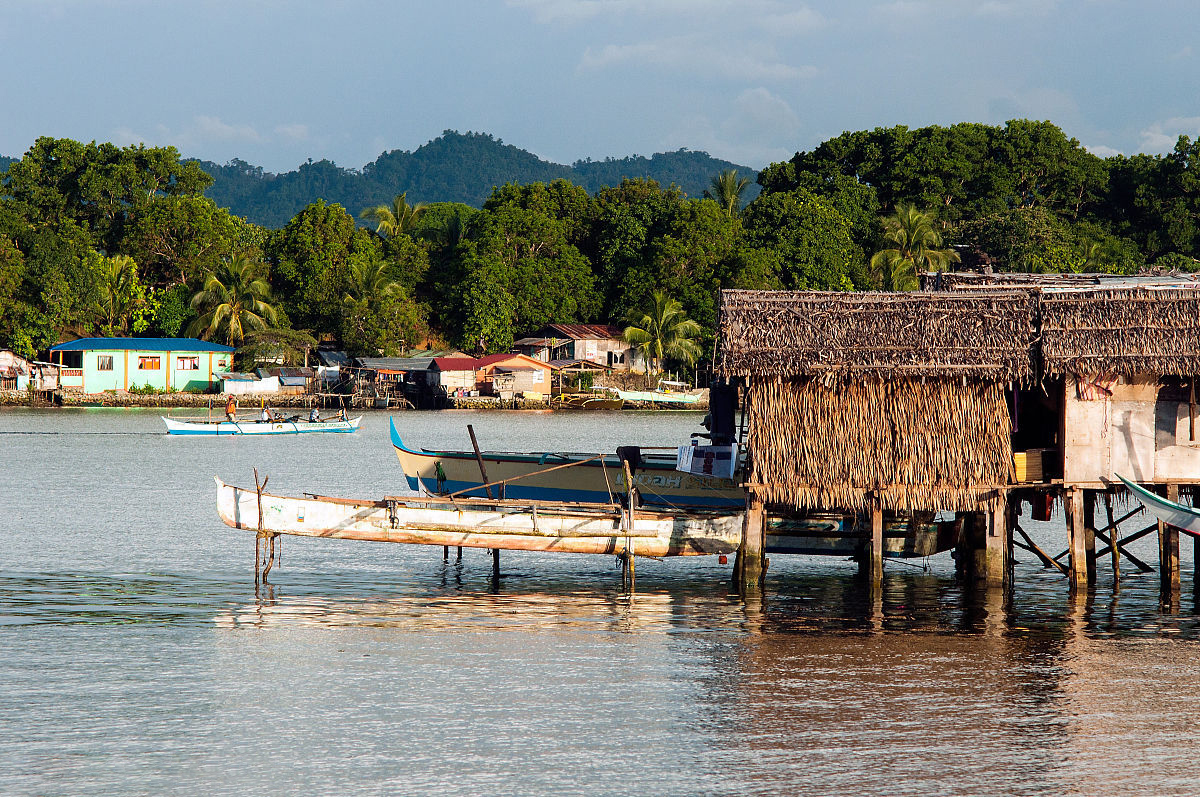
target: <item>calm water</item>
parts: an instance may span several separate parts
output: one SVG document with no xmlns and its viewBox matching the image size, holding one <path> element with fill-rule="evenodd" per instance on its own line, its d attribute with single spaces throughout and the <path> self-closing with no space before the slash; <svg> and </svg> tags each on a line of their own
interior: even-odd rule
<svg viewBox="0 0 1200 797">
<path fill-rule="evenodd" d="M 0 410 L 0 768 L 0 793 L 17 795 L 370 794 L 1028 794 L 1195 794 L 1200 792 L 1200 632 L 1186 542 L 1182 610 L 1175 616 L 1158 611 L 1157 575 L 1131 572 L 1115 592 L 1104 563 L 1095 593 L 1071 601 L 1062 579 L 1022 555 L 1010 606 L 958 587 L 947 555 L 912 564 L 889 563 L 882 602 L 871 604 L 846 561 L 774 556 L 763 600 L 746 604 L 728 589 L 729 567 L 711 559 L 638 562 L 638 594 L 625 596 L 612 558 L 504 553 L 500 583 L 493 583 L 488 552 L 466 549 L 462 562 L 442 563 L 441 548 L 286 538 L 272 586 L 254 591 L 252 534 L 223 527 L 215 515 L 213 475 L 251 485 L 255 466 L 275 491 L 375 497 L 402 490 L 384 414 L 368 414 L 358 435 L 237 439 L 167 438 L 153 410 Z M 674 445 L 697 427 L 694 414 L 524 414 L 444 412 L 396 414 L 407 438 L 427 447 L 470 447 L 465 424 L 473 423 L 483 447 L 612 450 L 617 444 Z M 1054 553 L 1066 546 L 1062 529 L 1043 525 L 1034 532 Z M 1147 537 L 1132 550 L 1154 564 L 1154 542 Z"/>
</svg>

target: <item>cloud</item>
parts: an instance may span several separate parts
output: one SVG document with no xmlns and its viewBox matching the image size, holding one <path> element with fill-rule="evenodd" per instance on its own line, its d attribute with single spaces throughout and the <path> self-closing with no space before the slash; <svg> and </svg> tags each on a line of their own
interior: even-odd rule
<svg viewBox="0 0 1200 797">
<path fill-rule="evenodd" d="M 236 144 L 262 144 L 270 142 L 269 138 L 262 135 L 254 126 L 247 124 L 230 124 L 214 116 L 201 115 L 193 118 L 190 124 L 177 129 L 161 124 L 155 125 L 151 133 L 140 132 L 127 127 L 118 128 L 113 134 L 113 142 L 123 146 L 142 143 L 159 146 L 172 145 L 182 152 L 203 152 L 213 145 Z M 293 129 L 303 125 L 290 125 L 283 127 Z"/>
<path fill-rule="evenodd" d="M 528 10 L 538 24 L 566 23 L 571 24 L 591 20 L 602 16 L 610 18 L 634 14 L 642 16 L 694 19 L 699 15 L 707 18 L 712 11 L 724 12 L 729 10 L 729 4 L 719 0 L 507 0 L 507 6 Z M 739 7 L 738 11 L 745 13 L 745 7 Z"/>
<path fill-rule="evenodd" d="M 307 125 L 299 123 L 294 123 L 276 126 L 273 132 L 280 137 L 286 139 L 294 141 L 303 141 L 308 139 L 310 132 Z"/>
<path fill-rule="evenodd" d="M 584 70 L 602 70 L 609 67 L 625 65 L 661 67 L 677 71 L 692 72 L 696 65 L 696 53 L 704 52 L 704 68 L 708 74 L 730 79 L 759 81 L 768 80 L 794 80 L 811 78 L 818 73 L 814 66 L 793 66 L 776 59 L 769 48 L 757 55 L 742 48 L 727 48 L 715 51 L 693 37 L 678 37 L 632 44 L 610 44 L 598 49 L 586 48 L 579 65 Z"/>
<path fill-rule="evenodd" d="M 975 13 L 980 16 L 1010 19 L 1037 16 L 1045 16 L 1055 10 L 1056 3 L 1051 0 L 984 0 L 975 9 Z"/>
<path fill-rule="evenodd" d="M 1174 117 L 1161 122 L 1155 122 L 1139 133 L 1140 139 L 1139 151 L 1149 154 L 1164 154 L 1173 150 L 1180 135 L 1187 135 L 1193 137 L 1200 135 L 1200 117 Z"/>
<path fill-rule="evenodd" d="M 744 90 L 734 99 L 728 113 L 719 113 L 717 122 L 708 114 L 694 114 L 680 120 L 679 126 L 668 132 L 666 142 L 687 142 L 691 148 L 705 151 L 713 156 L 756 168 L 789 158 L 795 153 L 802 126 L 799 116 L 787 102 L 764 87 Z"/>
<path fill-rule="evenodd" d="M 828 23 L 824 16 L 808 7 L 784 13 L 770 13 L 761 18 L 760 26 L 766 31 L 774 35 L 794 35 L 808 33 L 825 27 Z"/>
<path fill-rule="evenodd" d="M 1120 150 L 1104 145 L 1096 145 L 1082 144 L 1083 148 L 1090 153 L 1101 158 L 1108 158 L 1123 154 Z"/>
<path fill-rule="evenodd" d="M 807 33 L 825 26 L 826 20 L 823 15 L 807 6 L 796 7 L 793 3 L 780 0 L 742 0 L 737 4 L 719 0 L 506 0 L 509 7 L 528 11 L 536 23 L 572 25 L 602 19 L 608 22 L 619 22 L 624 16 L 667 21 L 677 30 L 711 31 L 716 30 L 723 32 L 736 29 L 757 29 L 776 36 Z"/>
</svg>

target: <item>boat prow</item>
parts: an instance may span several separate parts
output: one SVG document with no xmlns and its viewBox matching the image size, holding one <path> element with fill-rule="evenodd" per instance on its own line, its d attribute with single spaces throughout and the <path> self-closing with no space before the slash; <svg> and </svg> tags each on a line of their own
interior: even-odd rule
<svg viewBox="0 0 1200 797">
<path fill-rule="evenodd" d="M 1148 490 L 1118 474 L 1117 477 L 1143 505 L 1152 516 L 1166 524 L 1187 531 L 1200 534 L 1200 510 L 1171 501 Z"/>
</svg>

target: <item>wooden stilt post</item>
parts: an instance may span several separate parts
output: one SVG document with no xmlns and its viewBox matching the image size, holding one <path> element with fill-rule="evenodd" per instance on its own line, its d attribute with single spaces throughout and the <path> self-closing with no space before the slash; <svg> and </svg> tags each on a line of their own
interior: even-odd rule
<svg viewBox="0 0 1200 797">
<path fill-rule="evenodd" d="M 1008 560 L 1011 547 L 1011 529 L 1007 493 L 1002 492 L 989 512 L 984 549 L 984 569 L 980 574 L 986 582 L 987 586 L 1004 586 L 1008 579 Z"/>
<path fill-rule="evenodd" d="M 1104 501 L 1109 537 L 1111 541 L 1110 549 L 1111 553 L 1111 561 L 1114 581 L 1114 585 L 1119 585 L 1120 577 L 1120 554 L 1119 545 L 1120 531 L 1114 519 L 1112 494 L 1106 491 L 1104 495 Z"/>
<path fill-rule="evenodd" d="M 1179 533 L 1176 528 L 1159 521 L 1157 525 L 1160 555 L 1161 600 L 1164 606 L 1175 608 L 1179 605 L 1180 580 L 1179 563 Z M 1179 502 L 1179 488 L 1177 484 L 1168 484 L 1166 492 L 1168 501 Z"/>
<path fill-rule="evenodd" d="M 872 501 L 871 514 L 871 532 L 870 569 L 869 575 L 872 588 L 877 588 L 881 587 L 883 575 L 883 555 L 884 551 L 883 522 L 883 513 L 881 504 L 877 498 Z"/>
<path fill-rule="evenodd" d="M 449 559 L 449 546 L 443 546 L 443 561 L 448 563 Z"/>
<path fill-rule="evenodd" d="M 748 496 L 744 515 L 742 541 L 738 552 L 735 570 L 738 575 L 738 583 L 741 588 L 755 588 L 762 583 L 764 572 L 765 529 L 763 501 L 756 493 L 751 492 Z"/>
<path fill-rule="evenodd" d="M 1094 583 L 1096 578 L 1096 531 L 1095 524 L 1096 490 L 1083 490 L 1083 518 L 1084 540 L 1088 578 L 1089 583 Z"/>
<path fill-rule="evenodd" d="M 491 549 L 492 557 L 492 574 L 494 579 L 498 579 L 500 575 L 500 549 L 496 548 Z"/>
<path fill-rule="evenodd" d="M 1064 496 L 1065 517 L 1068 530 L 1070 579 L 1071 587 L 1075 589 L 1086 588 L 1088 584 L 1087 552 L 1084 525 L 1083 491 L 1072 487 L 1066 489 Z"/>
</svg>

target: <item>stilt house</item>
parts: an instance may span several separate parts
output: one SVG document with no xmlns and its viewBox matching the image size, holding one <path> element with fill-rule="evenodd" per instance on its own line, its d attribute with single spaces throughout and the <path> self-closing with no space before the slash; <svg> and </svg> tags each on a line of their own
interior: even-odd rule
<svg viewBox="0 0 1200 797">
<path fill-rule="evenodd" d="M 986 540 L 978 541 L 977 569 L 989 580 L 1004 580 L 1011 555 L 1011 512 L 1022 499 L 1046 507 L 1056 498 L 1066 501 L 1073 581 L 1086 581 L 1094 563 L 1094 511 L 1096 496 L 1119 486 L 1116 476 L 1173 489 L 1200 482 L 1195 376 L 1200 373 L 1200 291 L 1196 282 L 1092 278 L 1038 281 L 1025 277 L 1006 283 L 989 276 L 991 284 L 945 281 L 940 290 L 893 294 L 726 291 L 722 293 L 719 371 L 744 385 L 748 506 L 788 513 L 834 510 L 860 514 L 890 512 L 945 511 L 986 518 Z"/>
</svg>

